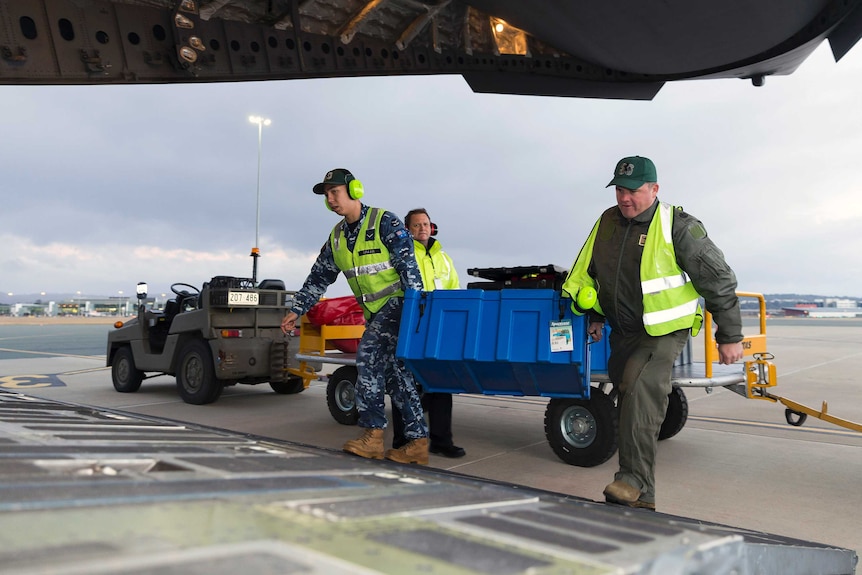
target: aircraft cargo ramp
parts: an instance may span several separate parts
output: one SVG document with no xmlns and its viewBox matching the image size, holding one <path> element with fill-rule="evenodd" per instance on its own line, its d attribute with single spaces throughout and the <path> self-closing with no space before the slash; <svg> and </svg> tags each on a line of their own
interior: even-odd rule
<svg viewBox="0 0 862 575">
<path fill-rule="evenodd" d="M 642 510 L 636 510 L 420 467 L 365 460 L 343 453 L 166 420 L 0 392 L 0 574 L 70 574 L 325 573 L 408 573 L 549 574 L 652 573 L 666 575 L 695 573 L 780 574 L 854 573 L 857 560 L 855 551 Z"/>
</svg>

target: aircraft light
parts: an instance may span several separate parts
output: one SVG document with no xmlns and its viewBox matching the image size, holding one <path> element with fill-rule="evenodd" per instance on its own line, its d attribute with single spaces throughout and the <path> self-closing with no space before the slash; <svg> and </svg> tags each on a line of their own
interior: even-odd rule
<svg viewBox="0 0 862 575">
<path fill-rule="evenodd" d="M 529 52 L 526 32 L 519 29 L 498 18 L 490 17 L 490 23 L 497 50 L 501 54 L 528 56 Z"/>
</svg>

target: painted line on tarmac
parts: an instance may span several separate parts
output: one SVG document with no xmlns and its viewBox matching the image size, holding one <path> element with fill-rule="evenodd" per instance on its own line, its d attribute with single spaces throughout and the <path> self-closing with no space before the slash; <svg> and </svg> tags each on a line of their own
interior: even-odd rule
<svg viewBox="0 0 862 575">
<path fill-rule="evenodd" d="M 763 422 L 758 422 L 747 420 L 740 420 L 725 418 L 698 416 L 689 415 L 687 420 L 714 423 L 724 423 L 728 424 L 755 427 L 778 429 L 801 432 L 815 433 L 853 437 L 859 437 L 860 433 L 848 430 L 841 430 L 796 426 L 778 424 Z"/>
<path fill-rule="evenodd" d="M 862 355 L 862 352 L 859 352 L 847 355 L 827 361 L 820 363 L 808 366 L 791 371 L 786 372 L 778 374 L 781 376 L 787 376 L 797 374 L 806 371 L 835 363 L 836 363 Z"/>
<path fill-rule="evenodd" d="M 98 355 L 93 356 L 93 355 L 88 356 L 72 354 L 67 354 L 52 352 L 45 352 L 5 348 L 0 348 L 0 352 L 10 352 L 26 354 L 47 356 L 54 357 L 69 357 L 87 359 L 93 359 L 104 358 L 104 356 Z"/>
<path fill-rule="evenodd" d="M 103 371 L 112 369 L 108 366 L 102 366 L 104 367 L 92 368 L 71 371 L 63 372 L 57 375 L 73 375 Z"/>
</svg>

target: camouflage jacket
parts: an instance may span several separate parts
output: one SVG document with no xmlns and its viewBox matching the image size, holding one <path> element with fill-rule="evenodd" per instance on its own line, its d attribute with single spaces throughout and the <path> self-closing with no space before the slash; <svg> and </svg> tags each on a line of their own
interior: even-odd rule
<svg viewBox="0 0 862 575">
<path fill-rule="evenodd" d="M 400 219 L 393 212 L 385 211 L 382 218 L 379 231 L 380 237 L 390 254 L 390 261 L 398 273 L 403 289 L 423 290 L 423 286 L 418 266 L 415 257 L 412 237 Z M 341 270 L 336 266 L 328 236 L 301 289 L 297 293 L 292 311 L 301 316 L 309 310 L 322 296 L 330 285 L 335 282 Z M 348 248 L 352 250 L 355 245 L 358 234 L 370 208 L 363 204 L 359 220 L 352 225 L 343 220 L 339 224 L 344 232 Z"/>
</svg>

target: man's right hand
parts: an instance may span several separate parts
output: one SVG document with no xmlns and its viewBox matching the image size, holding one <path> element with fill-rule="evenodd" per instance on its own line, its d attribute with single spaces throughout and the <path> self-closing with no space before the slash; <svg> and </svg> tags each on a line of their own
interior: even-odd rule
<svg viewBox="0 0 862 575">
<path fill-rule="evenodd" d="M 743 346 L 741 342 L 733 343 L 718 344 L 719 362 L 720 364 L 729 365 L 734 363 L 742 359 L 744 354 Z"/>
<path fill-rule="evenodd" d="M 604 322 L 591 322 L 588 327 L 588 335 L 592 338 L 593 342 L 597 342 L 601 340 L 604 326 Z"/>
<path fill-rule="evenodd" d="M 290 331 L 292 332 L 295 328 L 296 324 L 296 320 L 298 319 L 298 315 L 294 312 L 289 312 L 283 320 L 281 324 L 281 328 L 282 332 L 286 334 Z"/>
</svg>

